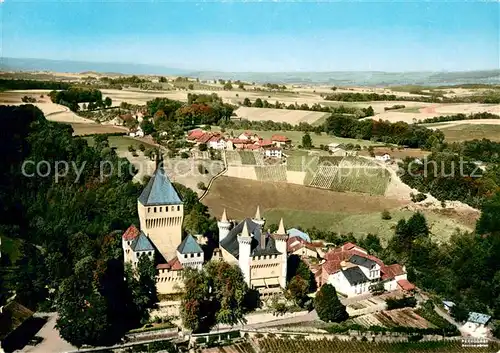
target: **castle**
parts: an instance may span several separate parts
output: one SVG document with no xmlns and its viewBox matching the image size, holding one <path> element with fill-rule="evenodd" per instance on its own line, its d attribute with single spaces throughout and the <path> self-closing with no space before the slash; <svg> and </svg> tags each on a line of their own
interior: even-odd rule
<svg viewBox="0 0 500 353">
<path fill-rule="evenodd" d="M 204 251 L 193 236 L 189 234 L 182 240 L 182 226 L 184 218 L 183 202 L 160 164 L 139 197 L 137 205 L 140 224 L 140 229 L 132 224 L 122 235 L 122 245 L 125 261 L 136 267 L 141 256 L 148 256 L 155 264 L 157 270 L 156 285 L 159 294 L 174 294 L 182 292 L 183 282 L 182 272 L 186 268 L 201 269 L 205 260 Z M 287 261 L 287 235 L 282 219 L 276 234 L 264 230 L 265 221 L 261 216 L 258 206 L 255 216 L 241 221 L 229 220 L 225 210 L 217 223 L 219 232 L 219 248 L 215 249 L 213 259 L 219 259 L 239 266 L 249 287 L 258 290 L 264 298 L 279 293 L 286 287 Z"/>
</svg>

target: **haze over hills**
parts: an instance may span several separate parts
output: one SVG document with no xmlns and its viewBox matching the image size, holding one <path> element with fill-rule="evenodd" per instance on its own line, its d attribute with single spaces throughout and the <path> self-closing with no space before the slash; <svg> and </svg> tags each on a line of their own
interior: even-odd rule
<svg viewBox="0 0 500 353">
<path fill-rule="evenodd" d="M 475 71 L 447 72 L 393 72 L 371 71 L 294 72 L 231 72 L 186 70 L 157 65 L 125 63 L 114 63 L 56 60 L 24 58 L 14 58 L 2 57 L 0 64 L 0 69 L 4 71 L 45 71 L 78 73 L 88 71 L 106 73 L 166 75 L 179 75 L 191 77 L 197 77 L 202 80 L 211 79 L 228 79 L 262 83 L 265 82 L 282 83 L 343 85 L 362 86 L 417 85 L 452 85 L 478 83 L 487 84 L 500 84 L 500 69 Z"/>
</svg>

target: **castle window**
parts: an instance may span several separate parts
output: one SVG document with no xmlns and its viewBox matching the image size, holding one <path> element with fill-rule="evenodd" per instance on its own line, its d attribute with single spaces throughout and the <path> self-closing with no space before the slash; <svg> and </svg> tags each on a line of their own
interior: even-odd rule
<svg viewBox="0 0 500 353">
<path fill-rule="evenodd" d="M 165 207 L 165 212 L 166 212 L 170 211 L 168 209 L 168 207 L 169 206 Z"/>
<path fill-rule="evenodd" d="M 159 212 L 162 212 L 162 207 L 160 207 L 159 210 Z"/>
<path fill-rule="evenodd" d="M 149 207 L 148 206 L 147 212 L 150 213 L 151 208 Z"/>
<path fill-rule="evenodd" d="M 192 254 L 191 252 L 190 257 L 193 258 L 194 256 L 193 252 Z"/>
<path fill-rule="evenodd" d="M 180 211 L 180 206 L 177 206 L 177 211 Z"/>
<path fill-rule="evenodd" d="M 199 253 L 197 253 L 197 257 L 200 257 L 201 254 Z"/>
<path fill-rule="evenodd" d="M 156 213 L 157 211 L 156 207 L 154 207 L 153 212 Z"/>
<path fill-rule="evenodd" d="M 171 211 L 174 211 L 174 206 L 172 206 L 171 209 Z"/>
<path fill-rule="evenodd" d="M 184 258 L 187 258 L 187 254 L 184 254 Z"/>
</svg>

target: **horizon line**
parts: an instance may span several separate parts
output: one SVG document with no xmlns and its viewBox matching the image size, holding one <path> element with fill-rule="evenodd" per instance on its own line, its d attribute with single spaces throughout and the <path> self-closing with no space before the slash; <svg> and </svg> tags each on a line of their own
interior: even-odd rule
<svg viewBox="0 0 500 353">
<path fill-rule="evenodd" d="M 294 71 L 225 71 L 210 69 L 186 69 L 170 66 L 167 64 L 140 63 L 113 61 L 72 60 L 63 59 L 24 57 L 15 57 L 1 56 L 0 61 L 7 59 L 32 60 L 59 62 L 79 63 L 88 64 L 108 64 L 131 65 L 149 67 L 154 67 L 182 71 L 192 74 L 197 73 L 208 73 L 243 74 L 269 74 L 273 73 L 282 74 L 321 73 L 389 73 L 393 74 L 416 73 L 459 73 L 493 71 L 498 71 L 500 74 L 500 68 L 489 68 L 469 70 L 419 70 L 395 71 L 373 70 L 350 70 L 320 71 L 304 71 L 300 70 Z M 110 73 L 120 73 L 118 72 L 107 72 Z M 28 70 L 20 70 L 24 72 Z M 152 73 L 150 75 L 158 75 Z"/>
</svg>

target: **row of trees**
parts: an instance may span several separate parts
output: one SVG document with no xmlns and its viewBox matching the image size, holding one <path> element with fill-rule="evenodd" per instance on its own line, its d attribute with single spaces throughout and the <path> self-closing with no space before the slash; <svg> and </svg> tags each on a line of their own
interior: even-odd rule
<svg viewBox="0 0 500 353">
<path fill-rule="evenodd" d="M 497 90 L 492 90 L 480 94 L 464 96 L 445 97 L 443 94 L 434 92 L 424 95 L 420 92 L 421 96 L 408 96 L 402 97 L 392 94 L 362 93 L 347 92 L 327 94 L 324 98 L 325 100 L 336 101 L 358 102 L 379 101 L 412 101 L 434 103 L 438 102 L 445 103 L 471 103 L 494 104 L 500 104 L 500 95 Z"/>
<path fill-rule="evenodd" d="M 500 119 L 500 116 L 498 115 L 486 112 L 482 112 L 480 113 L 476 113 L 467 115 L 462 113 L 453 115 L 439 116 L 438 117 L 426 118 L 418 122 L 423 124 L 443 122 L 454 121 L 464 120 L 487 119 Z"/>
<path fill-rule="evenodd" d="M 78 111 L 79 107 L 78 103 L 82 103 L 83 102 L 88 104 L 87 109 L 91 110 L 95 108 L 102 107 L 110 107 L 112 104 L 112 100 L 107 96 L 103 101 L 102 92 L 97 89 L 82 88 L 76 87 L 71 87 L 67 90 L 55 91 L 55 90 L 50 92 L 49 95 L 53 103 L 64 105 L 68 107 L 73 111 Z"/>
<path fill-rule="evenodd" d="M 71 85 L 70 83 L 58 81 L 37 80 L 17 79 L 0 79 L 0 91 L 5 90 L 20 90 L 37 89 L 56 90 L 69 89 Z"/>
</svg>

